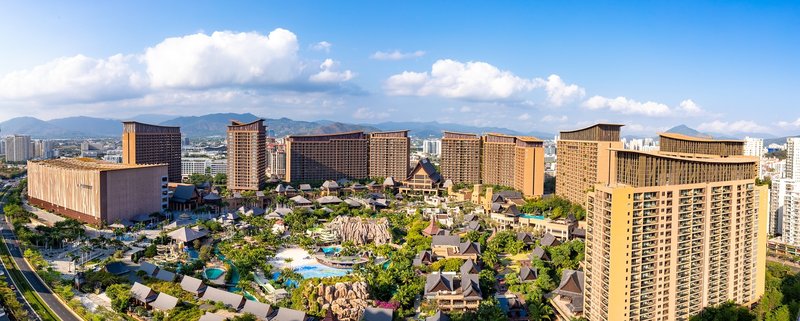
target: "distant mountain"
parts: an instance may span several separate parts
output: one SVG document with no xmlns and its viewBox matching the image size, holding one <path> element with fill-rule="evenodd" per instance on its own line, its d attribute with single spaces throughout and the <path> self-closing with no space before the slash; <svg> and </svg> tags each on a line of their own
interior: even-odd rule
<svg viewBox="0 0 800 321">
<path fill-rule="evenodd" d="M 154 114 L 143 114 L 130 117 L 122 119 L 124 120 L 131 120 L 144 123 L 151 124 L 159 124 L 166 121 L 173 119 L 179 116 L 172 115 Z"/>
<path fill-rule="evenodd" d="M 52 138 L 75 137 L 88 137 L 87 133 L 80 131 L 72 131 L 49 122 L 32 117 L 16 117 L 0 123 L 0 134 L 4 135 L 19 134 L 32 136 L 34 138 Z"/>
<path fill-rule="evenodd" d="M 788 138 L 795 137 L 800 137 L 800 135 L 795 135 L 793 136 L 781 137 L 764 139 L 764 147 L 766 147 L 771 144 L 785 144 Z"/>
<path fill-rule="evenodd" d="M 250 122 L 259 119 L 259 117 L 249 113 L 242 114 L 230 113 L 218 113 L 199 116 L 191 116 L 179 117 L 160 123 L 161 125 L 170 126 L 180 126 L 182 133 L 189 137 L 195 137 L 219 135 L 224 135 L 231 120 L 235 120 L 243 122 Z"/>
<path fill-rule="evenodd" d="M 681 125 L 676 126 L 666 131 L 668 133 L 672 133 L 685 135 L 694 137 L 705 138 L 713 138 L 713 136 L 705 133 L 700 132 L 696 130 L 685 125 L 681 124 Z"/>
<path fill-rule="evenodd" d="M 535 131 L 527 132 L 521 132 L 505 128 L 495 127 L 482 127 L 449 123 L 441 123 L 433 121 L 431 122 L 387 122 L 371 125 L 385 131 L 398 130 L 409 130 L 412 135 L 420 137 L 441 137 L 443 131 L 450 131 L 470 133 L 480 134 L 485 133 L 498 133 L 512 135 L 519 135 L 534 136 L 541 139 L 550 139 L 555 135 L 548 133 Z"/>
<path fill-rule="evenodd" d="M 69 132 L 82 133 L 88 136 L 97 137 L 113 137 L 121 135 L 122 127 L 121 120 L 96 118 L 83 116 L 77 116 L 50 120 L 46 122 L 64 129 Z"/>
</svg>

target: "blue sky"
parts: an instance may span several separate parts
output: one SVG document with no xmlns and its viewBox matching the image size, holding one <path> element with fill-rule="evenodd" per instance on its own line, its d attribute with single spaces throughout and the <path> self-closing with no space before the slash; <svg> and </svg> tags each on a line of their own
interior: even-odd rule
<svg viewBox="0 0 800 321">
<path fill-rule="evenodd" d="M 76 115 L 122 118 L 145 113 L 195 115 L 213 112 L 250 112 L 264 117 L 372 123 L 394 120 L 437 121 L 512 128 L 523 131 L 556 131 L 600 121 L 623 122 L 629 134 L 648 134 L 682 123 L 709 132 L 732 134 L 765 133 L 776 135 L 800 133 L 800 105 L 797 97 L 800 79 L 800 6 L 797 2 L 677 1 L 597 2 L 547 1 L 506 3 L 306 1 L 264 2 L 42 2 L 0 2 L 0 120 L 23 115 L 47 119 Z"/>
</svg>

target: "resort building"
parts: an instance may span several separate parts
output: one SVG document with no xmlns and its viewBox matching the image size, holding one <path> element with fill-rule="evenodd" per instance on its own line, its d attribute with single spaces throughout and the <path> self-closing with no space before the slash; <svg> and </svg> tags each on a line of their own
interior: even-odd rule
<svg viewBox="0 0 800 321">
<path fill-rule="evenodd" d="M 755 185 L 759 158 L 743 156 L 743 142 L 709 140 L 680 135 L 666 134 L 661 136 L 661 146 L 665 151 L 651 152 L 610 149 L 610 178 L 607 183 L 597 184 L 588 194 L 587 209 L 584 314 L 588 320 L 686 320 L 706 307 L 730 301 L 745 305 L 755 304 L 764 292 L 767 230 L 767 187 Z M 609 133 L 609 140 L 614 139 L 617 134 Z"/>
<path fill-rule="evenodd" d="M 584 292 L 584 273 L 580 271 L 566 269 L 562 271 L 562 278 L 558 287 L 550 293 L 550 301 L 555 308 L 559 320 L 571 320 L 583 316 Z"/>
<path fill-rule="evenodd" d="M 397 177 L 399 178 L 408 176 L 410 153 L 410 141 L 407 130 L 402 131 L 382 132 L 369 133 L 369 177 L 376 178 Z"/>
<path fill-rule="evenodd" d="M 244 191 L 249 190 L 256 191 L 260 190 L 265 181 L 266 165 L 266 128 L 263 123 L 263 118 L 249 123 L 243 123 L 236 121 L 232 121 L 227 130 L 227 186 L 229 191 Z"/>
<path fill-rule="evenodd" d="M 440 311 L 453 312 L 473 311 L 477 310 L 482 299 L 482 295 L 479 284 L 479 274 L 465 274 L 454 272 L 433 272 L 426 277 L 424 297 L 428 300 L 435 301 Z"/>
<path fill-rule="evenodd" d="M 86 223 L 97 224 L 111 224 L 118 221 L 129 220 L 139 215 L 146 215 L 166 209 L 168 205 L 167 165 L 131 165 L 110 163 L 94 159 L 77 158 L 73 159 L 58 159 L 28 162 L 28 200 L 33 205 Z"/>
<path fill-rule="evenodd" d="M 360 131 L 325 135 L 310 135 L 304 136 L 294 135 L 286 137 L 286 181 L 294 182 L 348 179 L 364 179 L 368 177 L 369 145 L 367 135 Z"/>
<path fill-rule="evenodd" d="M 227 174 L 227 159 L 194 158 L 181 158 L 181 174 L 182 178 L 187 178 L 194 174 L 208 174 L 213 176 L 219 174 Z"/>
<path fill-rule="evenodd" d="M 488 134 L 482 137 L 482 160 L 481 183 L 489 185 L 498 185 L 512 187 L 523 192 L 526 197 L 539 197 L 543 196 L 544 178 L 544 156 L 543 141 L 533 137 L 518 137 L 500 134 Z"/>
<path fill-rule="evenodd" d="M 434 256 L 438 258 L 460 258 L 460 259 L 477 261 L 480 256 L 481 252 L 480 244 L 476 242 L 461 242 L 459 235 L 434 235 L 432 237 L 431 250 Z"/>
<path fill-rule="evenodd" d="M 170 182 L 181 182 L 181 133 L 179 127 L 162 126 L 146 124 L 133 121 L 123 121 L 122 146 L 122 163 L 129 165 L 141 165 L 164 164 L 168 165 L 168 178 Z"/>
<path fill-rule="evenodd" d="M 560 137 L 557 142 L 557 161 L 556 194 L 574 203 L 585 205 L 587 192 L 591 190 L 596 183 L 607 183 L 611 174 L 610 161 L 611 149 L 623 149 L 623 144 L 620 140 L 620 128 L 624 125 L 610 124 L 598 124 L 585 128 L 576 130 L 560 132 Z"/>
<path fill-rule="evenodd" d="M 426 158 L 424 158 L 419 161 L 415 167 L 410 173 L 406 179 L 402 181 L 399 190 L 401 193 L 416 192 L 427 194 L 438 194 L 441 189 L 442 180 L 441 175 L 437 172 L 435 166 Z"/>
<path fill-rule="evenodd" d="M 455 183 L 478 184 L 481 180 L 481 138 L 477 135 L 473 134 L 450 132 L 445 131 L 441 143 L 441 172 L 443 177 Z"/>
<path fill-rule="evenodd" d="M 276 176 L 280 179 L 284 179 L 286 175 L 286 152 L 284 144 L 268 143 L 267 146 L 267 174 L 271 176 Z"/>
</svg>

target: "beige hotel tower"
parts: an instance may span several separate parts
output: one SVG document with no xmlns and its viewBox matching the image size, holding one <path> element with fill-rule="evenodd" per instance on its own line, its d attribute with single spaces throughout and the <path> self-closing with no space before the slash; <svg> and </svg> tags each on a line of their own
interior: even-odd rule
<svg viewBox="0 0 800 321">
<path fill-rule="evenodd" d="M 609 154 L 611 149 L 623 149 L 623 144 L 620 140 L 620 128 L 624 125 L 612 124 L 597 124 L 589 127 L 570 131 L 561 131 L 557 143 L 557 163 L 556 194 L 574 203 L 585 205 L 586 193 L 597 183 L 605 183 L 609 181 L 610 171 Z"/>
<path fill-rule="evenodd" d="M 660 138 L 661 151 L 655 152 L 630 151 L 617 148 L 597 152 L 608 155 L 609 179 L 588 190 L 585 277 L 584 316 L 592 321 L 609 320 L 686 320 L 706 307 L 730 301 L 745 305 L 755 303 L 764 292 L 768 187 L 755 185 L 759 159 L 743 155 L 743 141 L 701 139 L 677 134 L 662 134 Z M 563 168 L 559 167 L 559 180 Z M 559 149 L 559 165 L 562 153 Z"/>
</svg>

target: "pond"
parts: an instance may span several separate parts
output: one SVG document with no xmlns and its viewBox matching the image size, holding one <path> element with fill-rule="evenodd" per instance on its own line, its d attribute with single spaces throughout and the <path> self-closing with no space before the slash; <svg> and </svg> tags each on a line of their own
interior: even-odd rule
<svg viewBox="0 0 800 321">
<path fill-rule="evenodd" d="M 225 271 L 223 269 L 215 268 L 209 268 L 205 270 L 205 272 L 206 278 L 210 280 L 215 280 L 217 279 L 224 274 Z"/>
</svg>

